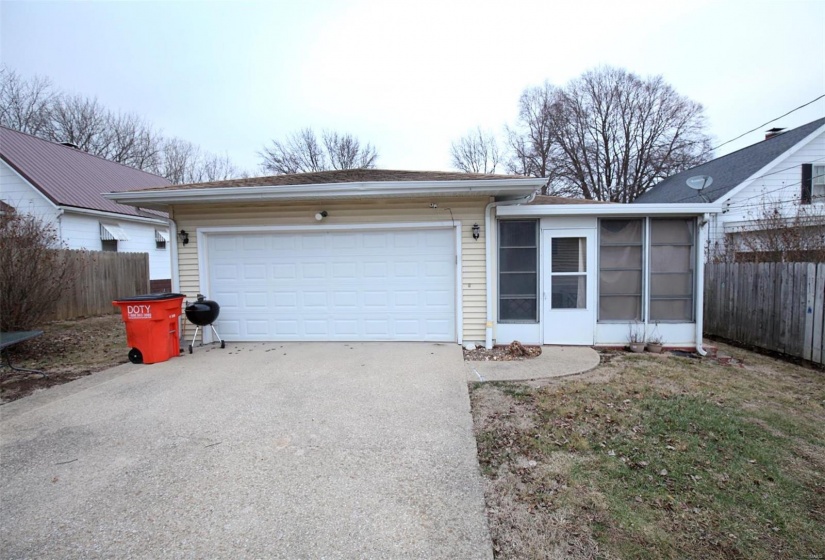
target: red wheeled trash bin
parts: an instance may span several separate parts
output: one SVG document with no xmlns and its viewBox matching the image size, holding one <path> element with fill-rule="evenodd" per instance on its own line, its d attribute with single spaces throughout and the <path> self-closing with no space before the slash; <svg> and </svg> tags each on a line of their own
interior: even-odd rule
<svg viewBox="0 0 825 560">
<path fill-rule="evenodd" d="M 149 364 L 166 361 L 170 358 L 179 356 L 180 346 L 179 319 L 185 295 L 176 293 L 159 293 L 142 295 L 113 301 L 113 305 L 119 306 L 126 327 L 127 343 L 131 348 L 128 355 L 130 361 L 137 364 L 144 363 Z"/>
</svg>

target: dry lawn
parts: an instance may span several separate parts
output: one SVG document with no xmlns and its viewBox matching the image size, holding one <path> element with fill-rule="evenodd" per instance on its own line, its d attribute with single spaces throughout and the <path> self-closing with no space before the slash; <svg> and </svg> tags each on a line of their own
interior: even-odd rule
<svg viewBox="0 0 825 560">
<path fill-rule="evenodd" d="M 485 479 L 489 521 L 497 558 L 825 558 L 825 373 L 720 344 L 720 351 L 732 355 L 739 364 L 726 366 L 711 360 L 667 355 L 604 353 L 602 365 L 583 376 L 539 382 L 474 384 L 471 394 L 479 457 Z"/>
<path fill-rule="evenodd" d="M 17 345 L 9 349 L 13 365 L 17 367 L 44 371 L 50 377 L 44 378 L 35 374 L 29 375 L 12 371 L 5 367 L 0 370 L 0 402 L 8 402 L 28 395 L 37 390 L 66 382 L 127 362 L 128 348 L 126 344 L 125 327 L 119 314 L 68 321 L 60 321 L 47 324 L 40 328 L 45 333 L 40 337 Z"/>
</svg>

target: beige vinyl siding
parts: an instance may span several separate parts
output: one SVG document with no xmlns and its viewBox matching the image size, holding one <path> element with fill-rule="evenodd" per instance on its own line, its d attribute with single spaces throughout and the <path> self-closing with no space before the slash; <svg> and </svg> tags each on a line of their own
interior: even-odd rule
<svg viewBox="0 0 825 560">
<path fill-rule="evenodd" d="M 219 227 L 293 225 L 319 225 L 314 216 L 319 210 L 326 210 L 329 214 L 323 225 L 378 223 L 397 224 L 406 222 L 461 221 L 462 257 L 461 276 L 463 341 L 483 341 L 485 337 L 486 310 L 484 210 L 490 199 L 486 197 L 445 199 L 392 199 L 337 202 L 264 203 L 253 205 L 247 204 L 183 205 L 172 208 L 172 214 L 179 228 L 188 231 L 190 242 L 184 247 L 178 239 L 180 291 L 192 300 L 200 291 L 197 245 L 197 230 L 203 227 Z M 472 227 L 476 222 L 482 228 L 479 240 L 472 238 Z M 192 336 L 195 328 L 187 324 L 185 330 L 187 336 Z M 437 203 L 438 209 L 429 208 L 432 202 Z"/>
</svg>

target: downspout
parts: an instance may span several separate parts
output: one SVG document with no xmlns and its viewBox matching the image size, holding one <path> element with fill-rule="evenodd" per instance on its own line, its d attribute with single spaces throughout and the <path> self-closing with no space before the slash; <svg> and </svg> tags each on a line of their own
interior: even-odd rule
<svg viewBox="0 0 825 560">
<path fill-rule="evenodd" d="M 60 207 L 57 211 L 56 221 L 57 221 L 57 230 L 59 241 L 63 242 L 62 218 L 65 212 L 64 208 Z"/>
<path fill-rule="evenodd" d="M 698 247 L 697 254 L 697 272 L 696 291 L 697 295 L 701 295 L 702 305 L 696 307 L 695 333 L 696 341 L 696 351 L 701 356 L 706 356 L 707 352 L 703 347 L 703 317 L 704 295 L 704 270 L 706 255 L 706 250 L 705 246 L 706 242 L 705 227 L 709 222 L 709 214 L 705 213 L 701 218 L 701 222 L 698 229 L 697 242 Z"/>
<path fill-rule="evenodd" d="M 493 241 L 492 226 L 493 222 L 492 213 L 493 209 L 498 206 L 503 206 L 527 204 L 533 201 L 537 194 L 537 190 L 529 195 L 518 199 L 496 202 L 492 202 L 487 205 L 485 211 L 485 228 L 486 274 L 486 302 L 487 306 L 486 311 L 485 348 L 490 349 L 494 346 L 492 344 L 493 322 L 493 300 L 492 293 L 493 273 L 491 265 L 493 261 Z"/>
<path fill-rule="evenodd" d="M 176 222 L 171 216 L 167 218 L 170 230 L 170 245 L 171 273 L 172 293 L 180 293 L 180 289 L 178 263 L 178 231 Z"/>
</svg>

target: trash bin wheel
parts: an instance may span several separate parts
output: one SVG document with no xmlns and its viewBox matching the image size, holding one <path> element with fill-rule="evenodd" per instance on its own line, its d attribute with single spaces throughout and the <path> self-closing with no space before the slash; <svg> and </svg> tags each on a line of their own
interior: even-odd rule
<svg viewBox="0 0 825 560">
<path fill-rule="evenodd" d="M 224 349 L 225 347 L 225 341 L 222 340 L 221 343 L 221 349 Z"/>
<path fill-rule="evenodd" d="M 189 354 L 192 354 L 193 352 L 193 347 L 191 344 L 188 346 L 188 350 Z"/>
<path fill-rule="evenodd" d="M 143 364 L 143 358 L 142 354 L 138 348 L 132 348 L 128 354 L 128 358 L 131 363 L 138 364 Z"/>
</svg>

